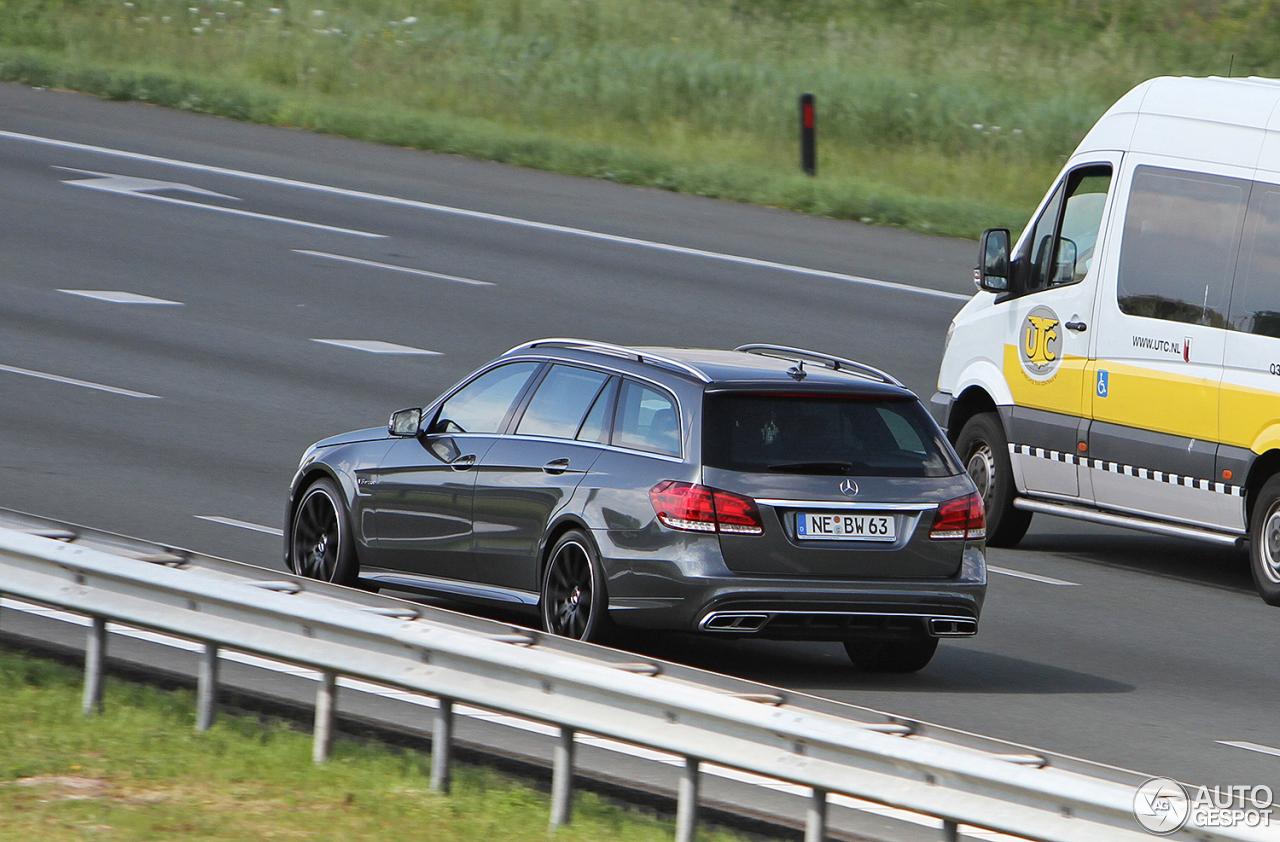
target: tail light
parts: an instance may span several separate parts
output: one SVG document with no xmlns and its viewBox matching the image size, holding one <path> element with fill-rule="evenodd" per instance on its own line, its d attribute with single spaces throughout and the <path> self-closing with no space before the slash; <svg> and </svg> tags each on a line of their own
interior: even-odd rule
<svg viewBox="0 0 1280 842">
<path fill-rule="evenodd" d="M 930 539 L 941 540 L 952 539 L 977 540 L 985 538 L 985 517 L 981 494 L 972 493 L 964 497 L 952 499 L 939 505 L 930 533 Z"/>
<path fill-rule="evenodd" d="M 696 484 L 666 480 L 650 489 L 650 499 L 659 520 L 662 524 L 671 528 L 686 531 L 752 535 L 764 534 L 763 523 L 754 500 L 748 497 Z"/>
</svg>

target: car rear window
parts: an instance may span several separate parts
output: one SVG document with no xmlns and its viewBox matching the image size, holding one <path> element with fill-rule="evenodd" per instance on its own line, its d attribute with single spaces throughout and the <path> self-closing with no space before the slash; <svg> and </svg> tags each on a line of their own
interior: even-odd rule
<svg viewBox="0 0 1280 842">
<path fill-rule="evenodd" d="M 704 401 L 703 463 L 710 467 L 743 472 L 865 476 L 914 477 L 954 476 L 962 470 L 923 407 L 915 399 L 894 399 L 834 394 L 784 394 L 720 392 L 707 394 Z"/>
</svg>

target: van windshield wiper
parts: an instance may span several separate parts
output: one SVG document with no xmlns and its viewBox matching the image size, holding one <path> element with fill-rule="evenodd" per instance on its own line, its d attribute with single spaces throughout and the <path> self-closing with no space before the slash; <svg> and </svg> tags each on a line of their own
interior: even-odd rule
<svg viewBox="0 0 1280 842">
<path fill-rule="evenodd" d="M 805 474 L 839 475 L 847 475 L 852 466 L 852 462 L 836 461 L 811 461 L 774 464 L 767 467 L 770 472 L 775 472 Z"/>
</svg>

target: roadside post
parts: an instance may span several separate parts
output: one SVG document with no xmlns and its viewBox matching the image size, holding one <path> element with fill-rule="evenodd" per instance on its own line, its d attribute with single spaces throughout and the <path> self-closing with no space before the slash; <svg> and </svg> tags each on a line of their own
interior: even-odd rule
<svg viewBox="0 0 1280 842">
<path fill-rule="evenodd" d="M 809 176 L 816 176 L 816 130 L 815 97 L 810 93 L 801 94 L 799 99 L 800 113 L 800 129 L 801 163 L 802 170 Z"/>
</svg>

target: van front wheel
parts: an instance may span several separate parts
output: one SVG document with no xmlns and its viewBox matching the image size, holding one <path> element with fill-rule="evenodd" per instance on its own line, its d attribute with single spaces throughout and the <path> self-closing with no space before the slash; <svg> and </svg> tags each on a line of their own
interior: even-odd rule
<svg viewBox="0 0 1280 842">
<path fill-rule="evenodd" d="M 1256 588 L 1263 600 L 1271 605 L 1280 605 L 1280 476 L 1273 476 L 1263 486 L 1257 495 L 1250 526 L 1250 564 Z"/>
<path fill-rule="evenodd" d="M 969 475 L 973 480 L 983 500 L 986 516 L 986 543 L 994 547 L 1013 547 L 1026 534 L 1033 513 L 1014 508 L 1013 501 L 1016 494 L 1007 442 L 1000 419 L 994 411 L 974 415 L 964 426 L 955 446 Z"/>
</svg>

